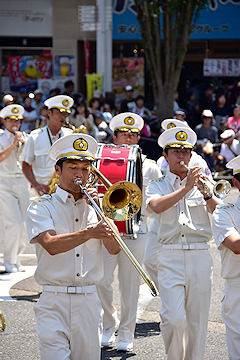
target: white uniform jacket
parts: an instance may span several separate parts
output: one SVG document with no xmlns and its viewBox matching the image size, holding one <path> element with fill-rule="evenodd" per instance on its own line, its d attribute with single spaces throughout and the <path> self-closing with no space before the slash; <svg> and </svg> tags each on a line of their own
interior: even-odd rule
<svg viewBox="0 0 240 360">
<path fill-rule="evenodd" d="M 97 216 L 92 206 L 86 204 L 85 198 L 75 201 L 73 196 L 58 186 L 57 191 L 52 195 L 46 195 L 35 201 L 29 206 L 27 214 L 27 228 L 30 242 L 36 244 L 36 252 L 38 260 L 38 266 L 36 270 L 35 277 L 36 281 L 41 285 L 69 286 L 70 285 L 79 286 L 97 284 L 103 275 L 102 247 L 101 240 L 97 239 L 90 239 L 84 243 L 69 251 L 52 256 L 39 244 L 33 239 L 41 233 L 51 229 L 55 230 L 57 234 L 71 233 L 87 227 L 87 226 L 98 222 Z"/>
<path fill-rule="evenodd" d="M 32 169 L 36 179 L 38 182 L 47 184 L 51 178 L 53 174 L 54 170 L 55 161 L 49 158 L 48 152 L 52 144 L 61 137 L 71 134 L 73 130 L 66 128 L 62 128 L 54 137 L 51 133 L 47 125 L 45 127 L 32 131 L 29 136 L 25 144 L 24 149 L 21 156 L 21 160 L 24 161 L 30 165 L 32 165 Z"/>
</svg>

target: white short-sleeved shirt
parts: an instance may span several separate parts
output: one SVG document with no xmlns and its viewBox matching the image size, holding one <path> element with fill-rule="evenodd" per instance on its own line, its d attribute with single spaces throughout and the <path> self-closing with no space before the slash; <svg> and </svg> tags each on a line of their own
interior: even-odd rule
<svg viewBox="0 0 240 360">
<path fill-rule="evenodd" d="M 24 176 L 22 172 L 21 162 L 19 160 L 19 148 L 15 147 L 11 153 L 6 159 L 1 162 L 0 163 L 0 177 L 4 177 L 13 176 L 17 174 L 23 176 Z M 14 141 L 15 135 L 8 131 L 8 130 L 4 130 L 6 131 L 0 133 L 0 151 L 4 150 L 6 148 L 11 145 Z"/>
<path fill-rule="evenodd" d="M 26 221 L 29 239 L 30 243 L 35 243 L 38 261 L 38 265 L 35 274 L 36 281 L 41 285 L 46 285 L 79 286 L 95 284 L 99 282 L 103 275 L 102 249 L 101 240 L 97 239 L 91 239 L 73 249 L 63 253 L 52 256 L 39 244 L 33 239 L 41 233 L 51 229 L 55 230 L 57 234 L 62 234 L 71 233 L 85 228 L 91 224 L 97 223 L 98 219 L 94 209 L 89 205 L 87 205 L 85 199 L 80 199 L 75 201 L 73 196 L 59 187 L 57 187 L 56 193 L 44 200 L 32 202 L 28 208 Z"/>
<path fill-rule="evenodd" d="M 232 144 L 229 149 L 228 144 L 223 143 L 221 146 L 220 155 L 224 157 L 227 162 L 228 162 L 234 158 L 236 158 L 235 157 L 234 153 L 238 155 L 240 154 L 240 145 L 238 140 L 236 139 L 234 139 Z M 233 152 L 230 150 L 231 148 L 233 151 Z"/>
<path fill-rule="evenodd" d="M 212 235 L 210 221 L 206 203 L 202 195 L 198 189 L 195 187 L 188 192 L 185 196 L 169 209 L 160 214 L 156 214 L 158 241 L 162 244 L 202 243 L 206 243 L 211 239 Z M 149 204 L 150 200 L 156 198 L 172 193 L 186 184 L 186 178 L 182 180 L 176 175 L 170 172 L 168 172 L 164 178 L 150 183 L 146 190 L 146 203 Z M 148 212 L 153 212 L 148 205 L 147 207 Z"/>
<path fill-rule="evenodd" d="M 62 128 L 54 137 L 51 133 L 50 129 L 46 126 L 40 129 L 37 129 L 31 132 L 26 142 L 21 156 L 21 160 L 31 165 L 35 177 L 38 182 L 47 184 L 51 178 L 54 172 L 55 161 L 49 158 L 48 152 L 52 144 L 61 137 L 71 134 L 73 130 L 66 128 Z"/>
<path fill-rule="evenodd" d="M 229 249 L 222 244 L 222 243 L 228 236 L 233 235 L 237 235 L 239 238 L 240 230 L 240 196 L 239 196 L 236 203 L 232 204 L 228 204 L 218 205 L 213 213 L 212 222 L 212 229 L 214 237 L 216 244 L 220 251 L 221 258 L 222 264 L 222 270 L 221 274 L 224 279 L 230 279 L 240 277 L 240 256 L 235 254 Z"/>
</svg>

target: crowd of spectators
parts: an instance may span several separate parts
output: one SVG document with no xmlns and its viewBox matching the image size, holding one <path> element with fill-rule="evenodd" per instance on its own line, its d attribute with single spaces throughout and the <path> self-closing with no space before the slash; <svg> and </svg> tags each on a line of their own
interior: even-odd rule
<svg viewBox="0 0 240 360">
<path fill-rule="evenodd" d="M 239 138 L 240 134 L 240 81 L 236 81 L 234 85 L 230 86 L 227 81 L 223 82 L 222 86 L 216 89 L 212 84 L 206 84 L 200 92 L 200 82 L 194 79 L 186 92 L 185 101 L 179 104 L 179 92 L 174 95 L 173 113 L 169 113 L 169 118 L 174 118 L 187 123 L 196 133 L 198 138 L 196 151 L 206 160 L 212 172 L 226 172 L 225 164 L 234 157 L 240 154 Z M 65 83 L 65 88 L 63 92 L 57 88 L 50 90 L 49 97 L 61 94 L 71 95 L 75 103 L 71 113 L 65 121 L 71 127 L 77 128 L 84 126 L 86 132 L 94 137 L 98 142 L 111 143 L 113 135 L 108 125 L 112 117 L 121 112 L 133 112 L 143 117 L 144 123 L 139 144 L 144 152 L 150 159 L 157 160 L 161 155 L 162 150 L 157 144 L 157 140 L 162 131 L 161 124 L 163 119 L 159 119 L 156 114 L 156 108 L 148 108 L 143 95 L 139 94 L 134 97 L 135 91 L 131 85 L 126 85 L 124 97 L 117 101 L 111 98 L 104 98 L 101 90 L 96 89 L 88 104 L 84 95 L 74 91 L 74 83 L 70 80 Z M 13 103 L 21 104 L 24 108 L 24 113 L 21 125 L 21 131 L 29 133 L 36 128 L 45 126 L 47 122 L 47 111 L 43 103 L 43 93 L 38 89 L 29 94 L 26 89 L 21 88 L 17 98 L 10 94 L 4 95 L 2 99 L 2 107 Z"/>
</svg>

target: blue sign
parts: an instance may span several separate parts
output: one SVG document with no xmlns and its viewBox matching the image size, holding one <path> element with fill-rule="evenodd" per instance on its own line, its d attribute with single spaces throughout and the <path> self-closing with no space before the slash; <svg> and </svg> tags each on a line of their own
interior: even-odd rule
<svg viewBox="0 0 240 360">
<path fill-rule="evenodd" d="M 240 26 L 239 22 L 240 16 L 240 0 L 209 0 L 207 9 L 201 11 L 193 32 L 190 36 L 190 40 L 215 39 L 240 39 Z M 137 15 L 136 8 L 133 0 L 113 0 L 113 40 L 141 40 L 141 35 L 139 29 L 139 24 L 136 17 Z"/>
</svg>

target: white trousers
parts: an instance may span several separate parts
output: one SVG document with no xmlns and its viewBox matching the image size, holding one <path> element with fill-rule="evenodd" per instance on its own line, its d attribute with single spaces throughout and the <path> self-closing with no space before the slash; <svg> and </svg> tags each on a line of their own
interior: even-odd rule
<svg viewBox="0 0 240 360">
<path fill-rule="evenodd" d="M 101 351 L 100 344 L 100 340 L 101 304 L 97 292 L 90 294 L 83 295 L 77 294 L 58 294 L 43 292 L 38 302 L 34 307 L 35 313 L 37 320 L 37 332 L 39 339 L 39 347 L 42 360 L 99 360 Z"/>
<path fill-rule="evenodd" d="M 153 231 L 150 230 L 147 235 L 147 240 L 145 252 L 143 260 L 143 263 L 145 267 L 147 272 L 157 288 L 158 288 L 158 279 L 157 260 L 157 256 L 160 250 L 160 245 L 157 239 L 157 234 Z"/>
<path fill-rule="evenodd" d="M 104 312 L 103 317 L 103 329 L 107 329 L 116 325 L 117 312 L 113 304 L 113 290 L 112 285 L 114 278 L 114 270 L 118 264 L 118 275 L 121 305 L 121 315 L 118 333 L 118 337 L 119 341 L 129 342 L 133 341 L 136 322 L 137 309 L 140 281 L 140 275 L 127 256 L 122 249 L 118 255 L 110 255 L 104 247 L 103 249 L 104 271 L 104 278 L 97 284 L 97 288 Z M 146 238 L 146 234 L 139 234 L 137 239 L 135 240 L 124 239 L 125 243 L 141 265 L 144 252 Z"/>
<path fill-rule="evenodd" d="M 228 349 L 229 359 L 232 360 L 240 360 L 240 280 L 231 280 L 226 282 L 224 293 L 222 301 L 222 317 L 224 322 L 226 326 L 226 340 Z"/>
<path fill-rule="evenodd" d="M 27 208 L 29 204 L 29 189 L 28 182 L 25 177 L 20 177 L 12 178 L 2 177 L 0 180 L 0 194 L 1 208 L 4 226 L 4 262 L 12 264 L 19 264 L 19 255 L 23 252 L 26 245 L 27 237 L 25 222 Z"/>
<path fill-rule="evenodd" d="M 168 360 L 204 360 L 204 355 L 210 303 L 212 276 L 212 261 L 211 256 L 208 250 L 161 250 L 157 257 L 158 279 L 158 283 L 160 295 L 162 302 L 162 308 L 160 312 L 161 320 L 161 329 Z"/>
</svg>

